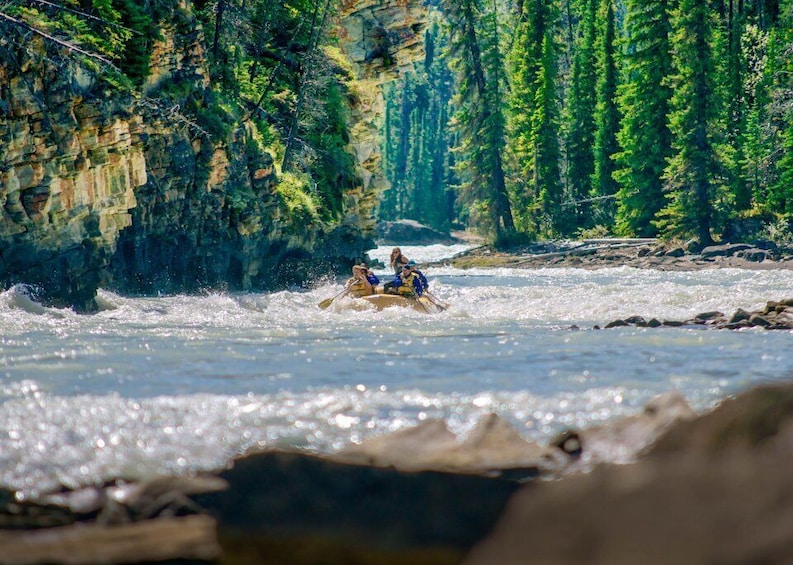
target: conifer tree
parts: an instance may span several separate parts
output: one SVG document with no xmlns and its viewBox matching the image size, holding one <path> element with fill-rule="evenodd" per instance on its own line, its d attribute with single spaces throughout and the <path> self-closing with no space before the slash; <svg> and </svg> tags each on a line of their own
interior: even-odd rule
<svg viewBox="0 0 793 565">
<path fill-rule="evenodd" d="M 619 113 L 616 100 L 618 77 L 615 51 L 616 37 L 614 0 L 602 0 L 599 11 L 599 23 L 600 36 L 597 46 L 597 67 L 599 75 L 597 85 L 596 128 L 594 154 L 594 172 L 592 176 L 592 196 L 600 199 L 594 208 L 595 212 L 593 220 L 596 224 L 611 226 L 614 218 L 614 207 L 611 198 L 617 191 L 617 184 L 613 175 L 615 168 L 613 157 L 618 151 L 617 133 L 619 128 Z"/>
<path fill-rule="evenodd" d="M 484 11 L 480 0 L 442 0 L 441 6 L 448 20 L 451 38 L 450 47 L 453 68 L 457 73 L 458 82 L 457 109 L 455 120 L 459 136 L 457 168 L 461 183 L 461 197 L 468 205 L 481 212 L 480 223 L 483 229 L 495 236 L 497 241 L 509 238 L 514 231 L 511 205 L 508 197 L 502 157 L 505 147 L 503 84 L 503 73 L 498 34 L 495 2 Z"/>
<path fill-rule="evenodd" d="M 573 46 L 574 50 L 572 72 L 569 89 L 566 116 L 567 123 L 565 141 L 567 171 L 568 199 L 574 202 L 584 201 L 590 194 L 591 177 L 594 172 L 595 118 L 597 73 L 596 75 L 595 54 L 597 0 L 583 0 L 580 11 L 576 37 Z M 584 214 L 590 209 L 582 204 L 576 204 L 571 214 L 572 229 L 584 226 Z"/>
<path fill-rule="evenodd" d="M 626 38 L 622 56 L 624 81 L 618 88 L 618 100 L 622 116 L 618 138 L 621 150 L 615 156 L 617 169 L 614 176 L 618 183 L 616 227 L 617 234 L 629 236 L 652 237 L 657 235 L 657 228 L 651 221 L 666 203 L 663 193 L 663 176 L 667 160 L 671 154 L 671 135 L 668 124 L 669 103 L 672 89 L 666 79 L 671 74 L 670 19 L 670 0 L 628 0 L 625 24 Z"/>
<path fill-rule="evenodd" d="M 530 163 L 533 175 L 530 186 L 532 191 L 538 195 L 540 233 L 547 235 L 568 235 L 573 227 L 567 224 L 562 213 L 562 193 L 559 168 L 560 154 L 558 134 L 559 116 L 556 86 L 556 61 L 557 51 L 550 33 L 546 33 L 543 42 L 542 56 L 535 101 L 535 108 L 532 120 L 532 138 L 534 153 Z"/>
<path fill-rule="evenodd" d="M 671 100 L 670 129 L 673 135 L 673 155 L 665 172 L 668 205 L 660 211 L 656 224 L 667 237 L 696 237 L 703 246 L 712 242 L 716 210 L 715 203 L 724 187 L 720 183 L 721 169 L 717 153 L 719 110 L 713 74 L 713 28 L 712 15 L 707 4 L 692 0 L 682 0 L 673 12 L 673 60 L 675 71 L 673 82 L 674 93 Z"/>
<path fill-rule="evenodd" d="M 566 232 L 570 226 L 561 218 L 561 183 L 559 167 L 560 154 L 558 133 L 559 119 L 557 83 L 557 62 L 558 50 L 555 39 L 558 15 L 553 2 L 546 0 L 533 0 L 524 4 L 510 58 L 511 78 L 509 139 L 515 165 L 517 179 L 513 191 L 519 228 L 533 235 L 556 235 Z"/>
<path fill-rule="evenodd" d="M 776 178 L 770 189 L 767 201 L 773 211 L 784 215 L 789 222 L 793 216 L 793 1 L 786 0 L 780 4 L 780 17 L 774 39 L 775 46 L 771 57 L 773 64 L 770 71 L 774 81 L 772 112 L 779 120 L 778 131 L 778 152 L 772 156 L 776 166 Z"/>
</svg>

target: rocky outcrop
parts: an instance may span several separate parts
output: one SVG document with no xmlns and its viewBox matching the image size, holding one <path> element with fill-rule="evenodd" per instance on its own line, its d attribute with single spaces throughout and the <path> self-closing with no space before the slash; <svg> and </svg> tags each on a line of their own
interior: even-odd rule
<svg viewBox="0 0 793 565">
<path fill-rule="evenodd" d="M 61 68 L 45 64 L 46 50 L 42 40 L 32 39 L 26 49 L 6 45 L 15 58 L 16 66 L 0 63 L 0 268 L 0 279 L 8 283 L 22 282 L 38 286 L 42 292 L 56 287 L 67 302 L 81 307 L 92 303 L 95 287 L 102 281 L 102 270 L 108 263 L 120 234 L 132 221 L 130 210 L 136 206 L 135 190 L 148 182 L 144 149 L 140 137 L 143 125 L 141 116 L 128 113 L 129 99 L 106 101 L 94 96 L 94 81 L 66 57 Z"/>
<path fill-rule="evenodd" d="M 392 222 L 382 222 L 378 224 L 378 242 L 382 245 L 416 245 L 447 244 L 460 243 L 460 240 L 427 226 L 413 220 L 399 220 Z"/>
<path fill-rule="evenodd" d="M 558 481 L 528 485 L 514 496 L 494 532 L 463 561 L 466 565 L 500 563 L 506 565 L 534 562 L 555 565 L 586 563 L 597 564 L 736 563 L 789 563 L 793 532 L 793 514 L 787 501 L 792 495 L 788 472 L 793 461 L 793 439 L 791 385 L 758 388 L 724 403 L 708 415 L 676 424 L 638 464 L 617 467 L 603 466 L 592 473 Z"/>
<path fill-rule="evenodd" d="M 793 269 L 793 249 L 768 242 L 758 242 L 751 244 L 727 244 L 704 248 L 700 252 L 674 245 L 665 244 L 655 239 L 627 239 L 604 238 L 575 241 L 553 241 L 539 242 L 503 250 L 487 246 L 482 246 L 459 255 L 450 262 L 457 268 L 482 267 L 532 268 L 565 267 L 596 269 L 622 266 L 667 271 L 687 271 L 717 268 L 737 268 L 757 270 Z"/>
<path fill-rule="evenodd" d="M 659 320 L 655 318 L 647 319 L 637 315 L 622 319 L 613 320 L 605 325 L 606 329 L 629 326 L 654 328 L 665 326 L 669 327 L 698 326 L 719 329 L 736 329 L 759 328 L 771 330 L 793 330 L 793 299 L 784 299 L 779 301 L 769 301 L 762 310 L 750 311 L 739 309 L 729 316 L 717 311 L 713 311 L 701 313 L 687 320 Z"/>
</svg>

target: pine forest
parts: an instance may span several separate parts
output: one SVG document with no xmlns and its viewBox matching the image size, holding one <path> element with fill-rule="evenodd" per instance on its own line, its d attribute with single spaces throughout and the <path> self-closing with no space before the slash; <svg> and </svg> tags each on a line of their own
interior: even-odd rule
<svg viewBox="0 0 793 565">
<path fill-rule="evenodd" d="M 659 237 L 703 244 L 747 238 L 790 239 L 793 202 L 793 4 L 788 0 L 442 0 L 433 3 L 434 16 L 426 34 L 426 60 L 388 88 L 384 143 L 386 169 L 391 185 L 379 207 L 382 219 L 410 217 L 440 229 L 468 225 L 504 244 L 540 239 L 581 236 Z"/>
</svg>

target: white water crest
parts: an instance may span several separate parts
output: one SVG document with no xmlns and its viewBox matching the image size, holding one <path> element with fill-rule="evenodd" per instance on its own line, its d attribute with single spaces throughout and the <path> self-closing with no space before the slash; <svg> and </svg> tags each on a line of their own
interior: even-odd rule
<svg viewBox="0 0 793 565">
<path fill-rule="evenodd" d="M 40 306 L 22 286 L 0 294 L 0 485 L 20 490 L 25 495 L 119 478 L 139 478 L 158 473 L 178 474 L 222 468 L 235 456 L 253 448 L 285 447 L 325 453 L 434 418 L 443 419 L 456 433 L 465 434 L 482 417 L 493 412 L 505 418 L 528 439 L 543 442 L 564 427 L 585 428 L 638 412 L 655 395 L 676 389 L 699 411 L 707 410 L 726 397 L 761 383 L 793 377 L 792 333 L 756 330 L 736 332 L 686 328 L 592 330 L 616 318 L 632 315 L 683 320 L 702 312 L 760 308 L 766 301 L 793 297 L 793 271 L 712 270 L 692 272 L 665 272 L 627 268 L 518 270 L 426 268 L 433 295 L 452 307 L 434 316 L 399 308 L 376 312 L 343 298 L 324 311 L 317 303 L 342 291 L 342 281 L 324 284 L 310 291 L 133 298 L 100 291 L 101 312 L 92 316 Z M 463 246 L 402 247 L 407 256 L 427 264 L 462 250 Z M 387 258 L 390 246 L 369 255 Z M 389 270 L 375 271 L 387 279 Z"/>
</svg>

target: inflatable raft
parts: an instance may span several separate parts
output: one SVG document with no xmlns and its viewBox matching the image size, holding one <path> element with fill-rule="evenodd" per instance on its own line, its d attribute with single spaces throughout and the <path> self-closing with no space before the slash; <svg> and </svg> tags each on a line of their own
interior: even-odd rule
<svg viewBox="0 0 793 565">
<path fill-rule="evenodd" d="M 354 299 L 367 302 L 373 305 L 379 311 L 387 308 L 396 307 L 411 308 L 417 311 L 425 313 L 437 313 L 444 309 L 428 298 L 424 296 L 417 298 L 410 298 L 398 295 L 388 294 L 376 294 Z"/>
</svg>

